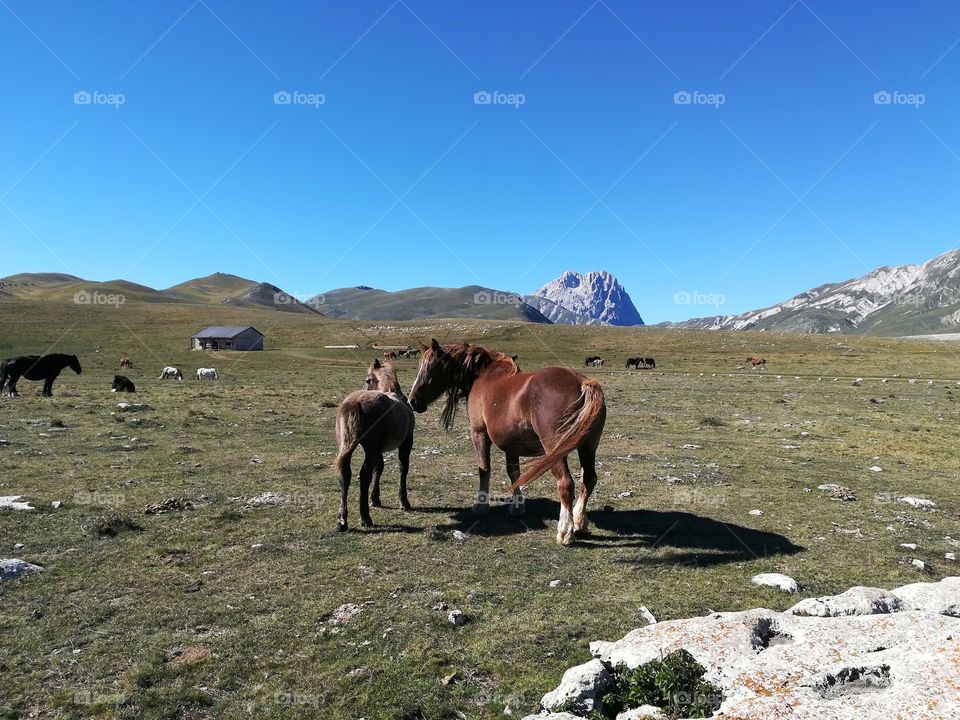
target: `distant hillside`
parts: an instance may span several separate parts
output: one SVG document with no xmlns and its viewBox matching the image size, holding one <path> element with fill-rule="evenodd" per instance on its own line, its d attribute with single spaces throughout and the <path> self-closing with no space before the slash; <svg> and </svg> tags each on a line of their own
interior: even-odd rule
<svg viewBox="0 0 960 720">
<path fill-rule="evenodd" d="M 515 294 L 472 285 L 460 288 L 423 287 L 393 292 L 363 286 L 333 290 L 308 300 L 308 304 L 313 304 L 329 317 L 368 320 L 383 320 L 398 321 L 429 318 L 467 318 L 517 320 L 539 323 L 551 323 L 546 317 Z"/>
<path fill-rule="evenodd" d="M 23 273 L 0 278 L 0 299 L 20 299 L 88 303 L 97 301 L 95 294 L 102 296 L 123 296 L 123 301 L 207 304 L 221 304 L 239 307 L 255 307 L 273 309 L 278 311 L 317 314 L 317 310 L 297 300 L 272 284 L 260 283 L 236 276 L 220 273 L 182 283 L 166 290 L 158 290 L 125 280 L 97 281 L 85 280 L 72 275 L 52 273 Z"/>
<path fill-rule="evenodd" d="M 662 326 L 716 330 L 752 330 L 786 332 L 887 335 L 891 336 L 956 332 L 960 329 L 960 250 L 953 250 L 919 265 L 914 264 L 892 267 L 884 266 L 852 280 L 822 285 L 773 306 L 736 315 L 704 317 L 675 323 L 663 323 Z"/>
</svg>

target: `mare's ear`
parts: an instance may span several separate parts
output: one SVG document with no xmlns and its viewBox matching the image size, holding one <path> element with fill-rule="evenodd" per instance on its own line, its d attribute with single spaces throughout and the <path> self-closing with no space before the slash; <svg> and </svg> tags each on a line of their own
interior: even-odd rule
<svg viewBox="0 0 960 720">
<path fill-rule="evenodd" d="M 375 358 L 373 362 L 372 366 L 374 369 L 378 369 L 381 367 L 381 363 L 379 358 Z"/>
<path fill-rule="evenodd" d="M 428 346 L 422 343 L 418 343 L 419 346 L 422 352 L 424 352 L 431 348 Z"/>
<path fill-rule="evenodd" d="M 442 349 L 438 341 L 434 338 L 431 343 L 431 349 L 435 351 L 436 352 L 441 352 Z"/>
</svg>

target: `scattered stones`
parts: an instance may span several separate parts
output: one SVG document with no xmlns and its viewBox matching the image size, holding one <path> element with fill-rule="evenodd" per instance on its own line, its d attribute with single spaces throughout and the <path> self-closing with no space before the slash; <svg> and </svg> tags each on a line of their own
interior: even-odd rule
<svg viewBox="0 0 960 720">
<path fill-rule="evenodd" d="M 0 559 L 0 580 L 14 579 L 24 574 L 44 571 L 42 567 L 17 558 L 10 559 Z"/>
<path fill-rule="evenodd" d="M 900 547 L 911 550 L 916 550 L 919 546 L 915 543 L 902 543 L 901 542 Z"/>
<path fill-rule="evenodd" d="M 0 509 L 5 508 L 17 510 L 34 510 L 34 507 L 30 505 L 28 501 L 21 501 L 21 495 L 14 495 L 12 496 L 0 496 Z"/>
<path fill-rule="evenodd" d="M 697 444 L 688 443 L 681 446 L 681 449 L 688 450 L 697 450 L 702 449 L 702 446 Z"/>
<path fill-rule="evenodd" d="M 60 509 L 64 507 L 64 503 L 62 501 L 56 500 L 58 501 L 52 501 L 51 503 L 51 507 L 56 510 L 56 509 Z"/>
<path fill-rule="evenodd" d="M 855 493 L 850 489 L 844 486 L 832 483 L 820 484 L 817 489 L 830 492 L 829 499 L 845 502 L 857 500 Z"/>
<path fill-rule="evenodd" d="M 918 509 L 925 509 L 932 510 L 937 508 L 937 504 L 932 500 L 909 496 L 896 498 L 900 502 L 906 504 Z"/>
<path fill-rule="evenodd" d="M 754 576 L 750 581 L 755 585 L 775 588 L 789 594 L 795 594 L 799 592 L 800 587 L 796 580 L 784 574 L 778 573 L 762 573 Z"/>
<path fill-rule="evenodd" d="M 451 534 L 454 539 L 458 541 L 462 542 L 467 540 L 469 536 L 465 533 L 459 530 L 453 530 Z"/>
<path fill-rule="evenodd" d="M 279 495 L 271 491 L 267 491 L 255 497 L 247 499 L 245 504 L 249 507 L 254 507 L 266 505 L 277 505 L 281 504 L 281 499 Z"/>
<path fill-rule="evenodd" d="M 467 622 L 467 617 L 462 611 L 455 609 L 448 614 L 448 622 L 457 627 L 464 626 Z"/>
<path fill-rule="evenodd" d="M 116 407 L 121 412 L 136 412 L 149 410 L 153 409 L 148 404 L 140 403 L 135 403 L 119 402 Z"/>
<path fill-rule="evenodd" d="M 751 509 L 748 514 L 752 516 L 761 516 L 764 514 L 762 510 L 756 509 Z"/>
<path fill-rule="evenodd" d="M 927 570 L 927 565 L 924 561 L 915 558 L 910 561 L 911 565 L 920 570 Z"/>
<path fill-rule="evenodd" d="M 169 512 L 182 511 L 194 508 L 193 501 L 183 497 L 172 497 L 164 500 L 152 503 L 145 507 L 144 514 L 163 514 Z"/>
<path fill-rule="evenodd" d="M 559 586 L 561 582 L 560 580 L 551 580 L 548 584 L 550 588 L 555 588 Z"/>
<path fill-rule="evenodd" d="M 657 624 L 658 620 L 646 606 L 642 605 L 638 608 L 637 614 L 649 625 Z"/>
<path fill-rule="evenodd" d="M 879 466 L 875 465 L 870 467 L 867 469 L 871 472 L 877 473 L 882 472 L 882 468 Z"/>
</svg>

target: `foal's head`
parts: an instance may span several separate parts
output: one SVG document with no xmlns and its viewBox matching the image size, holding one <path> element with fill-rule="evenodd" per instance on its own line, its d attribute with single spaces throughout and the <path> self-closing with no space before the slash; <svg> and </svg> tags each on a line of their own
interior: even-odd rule
<svg viewBox="0 0 960 720">
<path fill-rule="evenodd" d="M 389 363 L 381 362 L 380 359 L 374 359 L 369 369 L 365 380 L 364 387 L 366 390 L 386 392 L 398 392 L 400 388 L 395 368 Z"/>
<path fill-rule="evenodd" d="M 68 366 L 78 374 L 81 374 L 81 367 L 78 359 L 76 355 L 72 355 L 68 357 Z"/>
</svg>

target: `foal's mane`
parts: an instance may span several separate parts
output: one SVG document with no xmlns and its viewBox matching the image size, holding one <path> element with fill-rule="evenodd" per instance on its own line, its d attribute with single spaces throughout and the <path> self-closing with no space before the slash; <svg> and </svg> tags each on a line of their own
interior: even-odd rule
<svg viewBox="0 0 960 720">
<path fill-rule="evenodd" d="M 502 366 L 508 376 L 519 372 L 519 368 L 511 356 L 501 352 L 489 350 L 481 346 L 461 343 L 441 346 L 441 367 L 447 387 L 447 398 L 441 414 L 441 421 L 445 429 L 449 429 L 453 424 L 460 399 L 468 397 L 474 382 L 482 373 L 495 366 Z"/>
</svg>

